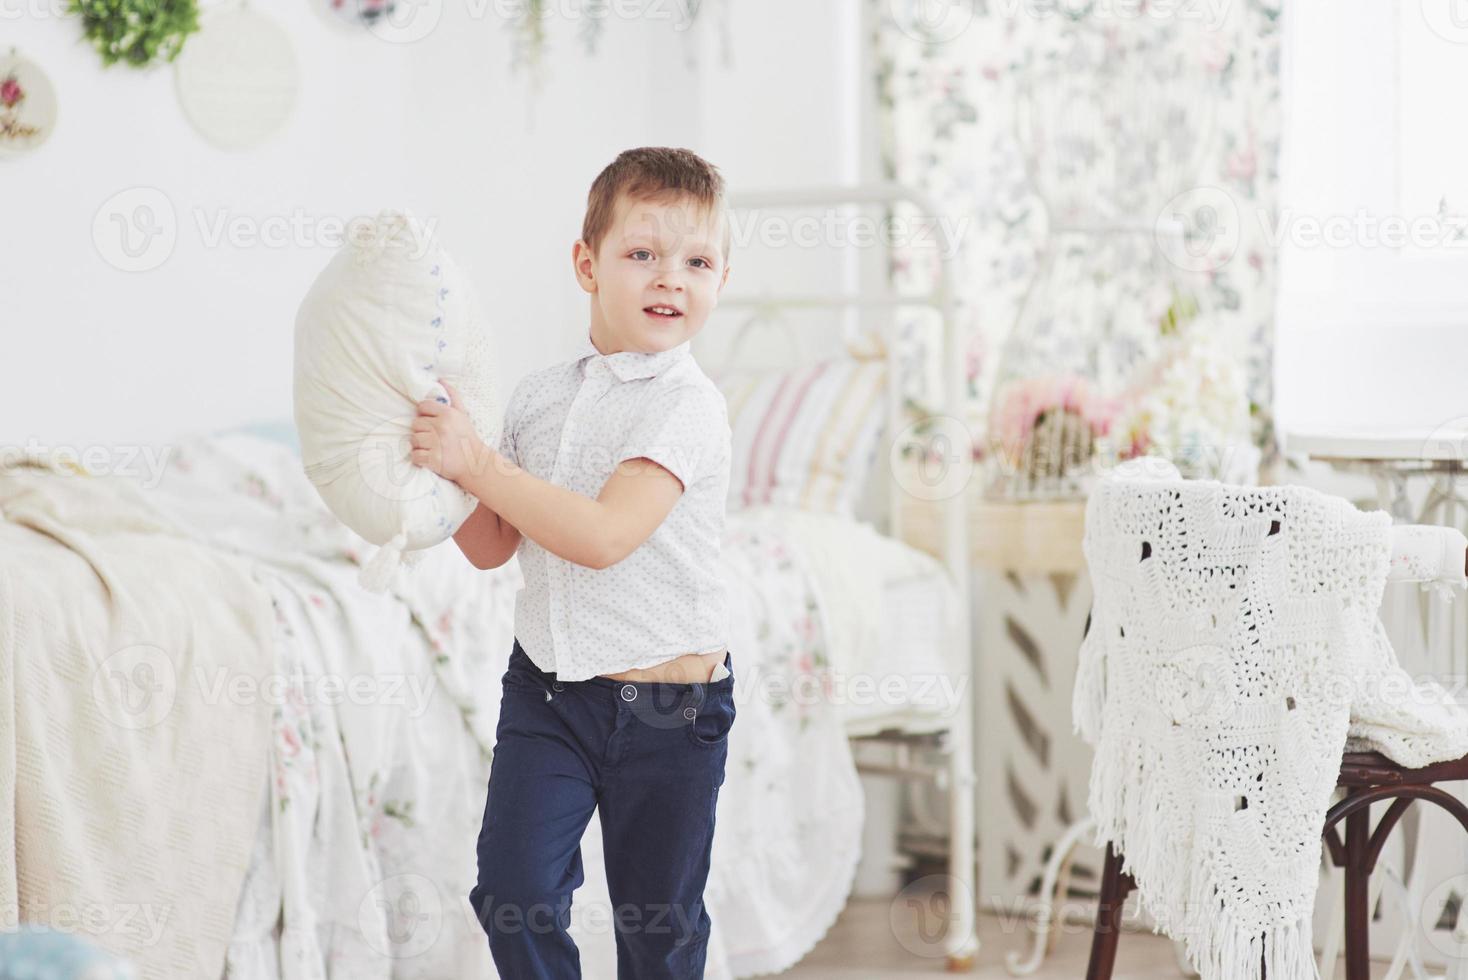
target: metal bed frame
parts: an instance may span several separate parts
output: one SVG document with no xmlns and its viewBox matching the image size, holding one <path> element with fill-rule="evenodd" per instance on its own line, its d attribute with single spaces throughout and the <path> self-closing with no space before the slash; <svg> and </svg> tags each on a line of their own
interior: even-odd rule
<svg viewBox="0 0 1468 980">
<path fill-rule="evenodd" d="M 858 770 L 909 779 L 933 779 L 949 791 L 948 903 L 943 949 L 949 971 L 971 970 L 978 950 L 975 916 L 977 871 L 973 753 L 976 672 L 970 670 L 972 682 L 961 686 L 958 705 L 948 728 L 939 733 L 938 745 L 946 760 L 941 767 L 915 765 L 910 756 L 915 734 L 891 729 L 872 735 L 854 736 L 856 740 L 892 743 L 896 760 L 892 765 L 858 764 Z M 941 316 L 945 414 L 956 421 L 965 418 L 965 379 L 956 330 L 953 258 L 944 253 L 931 291 L 916 295 L 902 295 L 893 290 L 803 294 L 762 293 L 722 297 L 720 307 L 754 309 L 754 319 L 783 310 L 895 310 L 901 307 L 927 307 Z M 828 188 L 791 189 L 732 196 L 730 210 L 790 209 L 908 204 L 935 222 L 940 213 L 928 197 L 902 185 L 882 183 Z M 966 494 L 959 490 L 942 502 L 942 559 L 960 598 L 959 624 L 953 639 L 952 663 L 972 665 Z M 888 375 L 885 431 L 878 463 L 887 471 L 889 537 L 902 538 L 902 493 L 897 468 L 889 463 L 893 440 L 904 425 L 900 365 L 891 320 L 883 323 Z"/>
</svg>

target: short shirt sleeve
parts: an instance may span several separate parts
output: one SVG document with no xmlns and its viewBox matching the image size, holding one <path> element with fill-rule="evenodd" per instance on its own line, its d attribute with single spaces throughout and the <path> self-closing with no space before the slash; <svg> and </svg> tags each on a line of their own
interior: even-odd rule
<svg viewBox="0 0 1468 980">
<path fill-rule="evenodd" d="M 618 453 L 617 462 L 643 457 L 651 459 L 670 471 L 687 488 L 712 471 L 721 457 L 721 445 L 729 436 L 726 403 L 717 389 L 695 385 L 685 385 L 675 388 L 653 391 L 642 405 L 637 419 Z"/>
<path fill-rule="evenodd" d="M 498 452 L 502 456 L 514 463 L 517 467 L 522 465 L 520 461 L 515 438 L 516 424 L 521 413 L 522 403 L 527 391 L 526 379 L 522 379 L 513 389 L 505 409 Z"/>
</svg>

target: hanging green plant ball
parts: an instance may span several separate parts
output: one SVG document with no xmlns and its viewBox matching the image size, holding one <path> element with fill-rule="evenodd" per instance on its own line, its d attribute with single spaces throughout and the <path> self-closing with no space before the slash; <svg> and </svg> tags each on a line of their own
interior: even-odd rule
<svg viewBox="0 0 1468 980">
<path fill-rule="evenodd" d="M 68 12 L 82 16 L 84 34 L 101 55 L 104 65 L 110 66 L 120 61 L 135 67 L 145 67 L 158 60 L 171 61 L 177 56 L 187 37 L 198 30 L 198 0 L 68 0 Z"/>
</svg>

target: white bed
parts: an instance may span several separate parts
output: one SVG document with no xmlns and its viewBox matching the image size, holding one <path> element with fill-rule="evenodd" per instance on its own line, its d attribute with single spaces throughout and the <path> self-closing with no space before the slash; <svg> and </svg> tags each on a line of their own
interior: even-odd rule
<svg viewBox="0 0 1468 980">
<path fill-rule="evenodd" d="M 230 853 L 249 857 L 206 881 L 160 861 L 139 869 L 131 854 L 151 833 L 91 814 L 84 784 L 58 796 L 23 772 L 0 772 L 16 792 L 12 874 L 1 880 L 25 918 L 28 884 L 46 874 L 45 855 L 24 847 L 33 814 L 72 809 L 101 829 L 77 848 L 98 873 L 78 891 L 85 901 L 106 901 L 109 880 L 128 875 L 189 899 L 214 927 L 209 938 L 165 932 L 148 940 L 115 929 L 94 938 L 136 959 L 145 978 L 173 976 L 180 961 L 236 979 L 494 977 L 486 942 L 467 904 L 504 668 L 511 648 L 518 563 L 478 573 L 448 544 L 378 597 L 358 588 L 355 571 L 371 550 L 326 513 L 287 441 L 241 432 L 175 444 L 163 482 L 126 503 L 185 531 L 201 564 L 249 570 L 237 601 L 256 617 L 269 608 L 268 638 L 239 669 L 287 679 L 287 695 L 269 705 L 268 736 L 233 747 L 266 775 L 265 785 L 231 785 L 231 799 L 252 805 L 252 841 L 233 831 Z M 706 898 L 714 926 L 707 976 L 734 978 L 781 971 L 799 960 L 823 936 L 847 900 L 861 852 L 864 803 L 851 740 L 940 733 L 949 764 L 940 772 L 951 790 L 951 917 L 944 948 L 952 967 L 966 966 L 976 950 L 972 916 L 974 870 L 967 586 L 959 548 L 943 564 L 855 520 L 778 508 L 755 508 L 729 514 L 723 561 L 733 600 L 733 653 L 741 719 L 733 731 Z M 615 976 L 615 954 L 596 820 L 583 840 L 586 879 L 571 916 L 586 977 Z M 0 469 L 0 531 L 27 542 L 32 560 L 61 564 L 92 549 L 89 542 L 48 537 L 13 518 L 26 509 L 5 506 L 35 488 Z M 210 595 L 211 576 L 180 582 L 135 573 L 125 585 L 142 602 L 190 604 Z M 189 775 L 173 770 L 174 756 L 136 741 L 132 779 L 171 781 L 187 797 Z M 368 679 L 367 695 L 324 704 L 302 696 L 320 676 Z M 798 203 L 911 199 L 904 191 L 886 188 L 780 198 Z M 74 674 L 37 681 L 65 687 L 64 701 L 99 697 L 89 677 Z M 57 589 L 96 590 L 95 574 L 76 562 Z M 21 582 L 29 570 L 7 565 L 0 549 L 0 584 Z M 84 492 L 109 500 L 109 478 L 89 478 Z M 29 737 L 24 724 L 0 726 L 21 744 Z M 953 511 L 949 539 L 961 541 L 961 514 Z M 23 589 L 9 593 L 18 604 L 32 601 Z M 52 900 L 69 885 L 50 882 Z"/>
</svg>

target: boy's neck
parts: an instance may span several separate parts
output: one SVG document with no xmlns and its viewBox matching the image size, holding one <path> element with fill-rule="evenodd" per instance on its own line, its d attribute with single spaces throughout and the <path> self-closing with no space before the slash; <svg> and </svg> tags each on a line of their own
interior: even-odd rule
<svg viewBox="0 0 1468 980">
<path fill-rule="evenodd" d="M 589 338 L 593 346 L 604 356 L 622 351 L 616 345 L 608 341 L 604 337 L 598 336 L 599 332 L 594 322 L 589 328 L 588 332 Z"/>
</svg>

